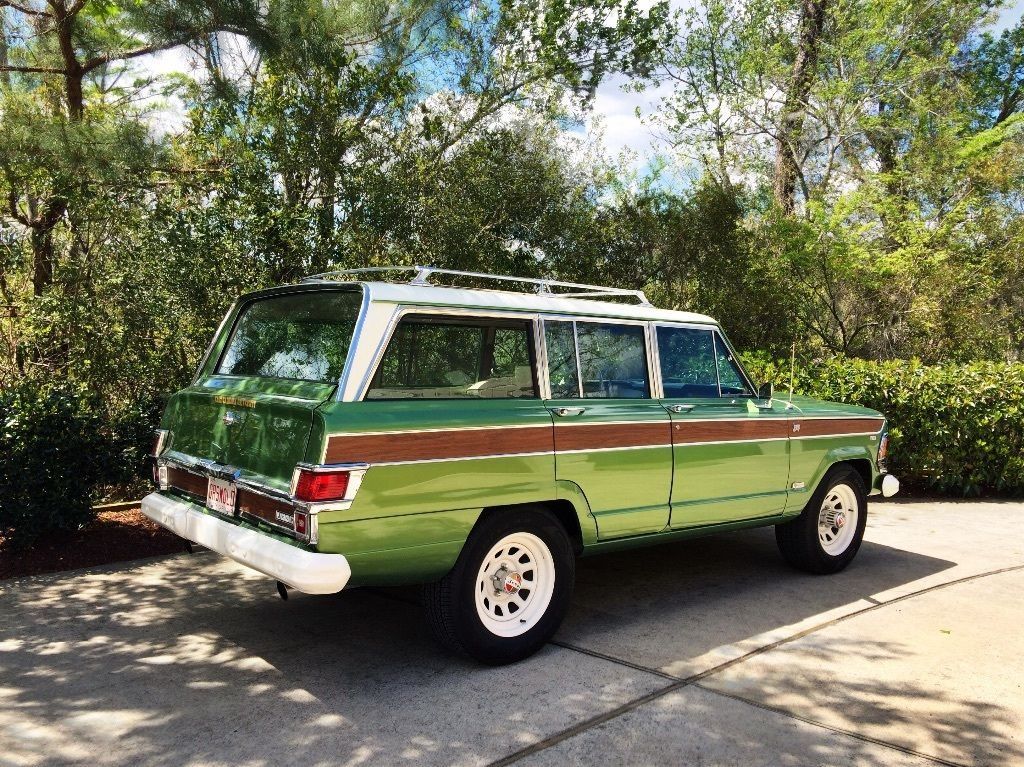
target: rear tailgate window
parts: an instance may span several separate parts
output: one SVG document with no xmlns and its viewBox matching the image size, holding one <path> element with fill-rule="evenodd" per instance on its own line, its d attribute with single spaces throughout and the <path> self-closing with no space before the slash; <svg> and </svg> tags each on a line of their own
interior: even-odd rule
<svg viewBox="0 0 1024 767">
<path fill-rule="evenodd" d="M 330 383 L 337 383 L 342 374 L 360 308 L 361 294 L 357 292 L 326 291 L 313 293 L 307 292 L 274 296 L 254 301 L 243 308 L 216 369 L 216 374 L 225 375 Z"/>
</svg>

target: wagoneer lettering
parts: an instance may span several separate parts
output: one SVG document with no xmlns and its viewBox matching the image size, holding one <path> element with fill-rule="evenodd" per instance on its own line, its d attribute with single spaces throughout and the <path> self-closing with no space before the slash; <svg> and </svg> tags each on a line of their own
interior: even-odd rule
<svg viewBox="0 0 1024 767">
<path fill-rule="evenodd" d="M 789 563 L 810 572 L 838 573 L 854 558 L 863 536 L 869 493 L 896 493 L 899 482 L 885 471 L 886 423 L 882 414 L 862 408 L 795 397 L 781 400 L 749 380 L 716 320 L 702 315 L 656 309 L 638 291 L 412 267 L 333 272 L 241 297 L 225 318 L 191 385 L 171 398 L 154 441 L 156 491 L 144 499 L 143 512 L 160 524 L 297 590 L 320 595 L 356 585 L 421 584 L 431 627 L 439 640 L 488 664 L 521 660 L 544 644 L 558 627 L 571 599 L 575 557 L 742 527 L 774 525 L 780 550 Z M 439 280 L 526 285 L 534 293 L 438 285 Z M 408 282 L 385 278 L 413 270 Z"/>
</svg>

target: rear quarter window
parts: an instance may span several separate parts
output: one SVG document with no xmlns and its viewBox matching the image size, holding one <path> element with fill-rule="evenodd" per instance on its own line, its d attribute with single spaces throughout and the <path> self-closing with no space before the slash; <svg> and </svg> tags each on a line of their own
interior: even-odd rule
<svg viewBox="0 0 1024 767">
<path fill-rule="evenodd" d="M 532 326 L 526 320 L 460 319 L 413 316 L 402 320 L 390 341 L 365 397 L 369 400 L 392 399 L 463 399 L 534 398 L 538 396 L 533 370 Z"/>
</svg>

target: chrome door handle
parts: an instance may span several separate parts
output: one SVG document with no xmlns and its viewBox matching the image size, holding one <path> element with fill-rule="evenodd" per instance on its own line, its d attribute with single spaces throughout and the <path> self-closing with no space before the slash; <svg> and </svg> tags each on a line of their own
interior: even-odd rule
<svg viewBox="0 0 1024 767">
<path fill-rule="evenodd" d="M 586 408 L 582 407 L 557 407 L 551 409 L 551 412 L 560 417 L 576 416 L 585 412 Z"/>
<path fill-rule="evenodd" d="M 687 413 L 691 411 L 696 407 L 692 404 L 672 404 L 665 406 L 667 410 L 673 413 Z"/>
</svg>

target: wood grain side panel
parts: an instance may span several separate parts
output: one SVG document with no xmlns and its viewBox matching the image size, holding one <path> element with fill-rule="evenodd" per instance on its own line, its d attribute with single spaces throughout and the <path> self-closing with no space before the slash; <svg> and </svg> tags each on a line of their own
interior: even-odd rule
<svg viewBox="0 0 1024 767">
<path fill-rule="evenodd" d="M 622 448 L 667 445 L 671 444 L 671 424 L 667 422 L 650 423 L 638 422 L 634 424 L 587 424 L 555 425 L 555 447 L 557 452 L 581 450 Z"/>
<path fill-rule="evenodd" d="M 852 418 L 818 419 L 805 418 L 794 422 L 800 426 L 798 431 L 794 430 L 793 438 L 853 434 L 880 431 L 884 421 L 880 418 Z"/>
<path fill-rule="evenodd" d="M 514 454 L 551 452 L 554 447 L 551 427 L 506 427 L 490 429 L 459 429 L 389 434 L 353 435 L 337 435 L 329 438 L 326 454 L 326 463 L 358 462 L 375 463 L 407 461 L 469 458 Z"/>
<path fill-rule="evenodd" d="M 171 487 L 197 497 L 205 499 L 207 495 L 207 478 L 175 467 L 167 467 L 167 477 L 168 485 Z"/>
<path fill-rule="evenodd" d="M 785 439 L 789 433 L 789 422 L 785 419 L 760 419 L 752 418 L 748 420 L 697 421 L 680 420 L 673 425 L 673 439 L 676 445 L 683 444 L 728 441 L 742 441 L 762 439 Z"/>
<path fill-rule="evenodd" d="M 239 487 L 237 500 L 239 512 L 248 514 L 276 525 L 289 525 L 278 518 L 275 513 L 280 512 L 286 514 L 291 520 L 294 512 L 289 503 L 264 496 Z"/>
</svg>

